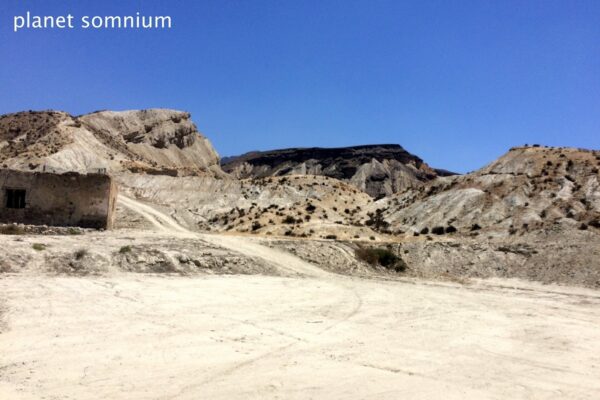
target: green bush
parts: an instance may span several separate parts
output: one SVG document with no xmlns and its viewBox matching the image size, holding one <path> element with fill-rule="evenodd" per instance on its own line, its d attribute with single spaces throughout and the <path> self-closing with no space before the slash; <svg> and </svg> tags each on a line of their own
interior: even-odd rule
<svg viewBox="0 0 600 400">
<path fill-rule="evenodd" d="M 126 246 L 122 246 L 119 250 L 119 253 L 123 254 L 128 253 L 130 253 L 132 249 L 131 246 L 127 245 Z"/>
<path fill-rule="evenodd" d="M 375 266 L 377 265 L 399 272 L 406 270 L 407 266 L 405 262 L 401 258 L 391 251 L 385 248 L 358 248 L 355 252 L 357 258 L 371 265 Z"/>
<path fill-rule="evenodd" d="M 37 251 L 42 251 L 46 249 L 46 245 L 39 243 L 34 243 L 32 246 L 33 249 Z"/>
</svg>

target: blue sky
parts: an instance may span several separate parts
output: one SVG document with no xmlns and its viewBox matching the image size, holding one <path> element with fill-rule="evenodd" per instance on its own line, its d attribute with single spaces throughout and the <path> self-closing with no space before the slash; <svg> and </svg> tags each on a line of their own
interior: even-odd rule
<svg viewBox="0 0 600 400">
<path fill-rule="evenodd" d="M 463 172 L 479 168 L 504 153 L 511 146 L 530 143 L 600 149 L 600 1 L 317 1 L 223 1 L 144 1 L 126 0 L 103 1 L 1 0 L 0 5 L 0 114 L 31 109 L 57 109 L 79 114 L 104 109 L 174 108 L 190 111 L 200 130 L 211 140 L 221 156 L 283 147 L 342 146 L 372 143 L 398 143 L 433 166 Z M 171 15 L 174 28 L 162 31 L 54 30 L 13 32 L 13 16 L 26 13 L 46 15 L 134 15 Z"/>
</svg>

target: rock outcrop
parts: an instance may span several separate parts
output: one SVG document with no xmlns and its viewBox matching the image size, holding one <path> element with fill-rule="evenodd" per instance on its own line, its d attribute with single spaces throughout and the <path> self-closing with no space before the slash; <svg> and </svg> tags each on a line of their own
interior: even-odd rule
<svg viewBox="0 0 600 400">
<path fill-rule="evenodd" d="M 435 229 L 438 233 L 455 230 L 475 234 L 479 233 L 515 235 L 568 228 L 583 230 L 600 228 L 600 151 L 585 150 L 570 148 L 521 147 L 511 149 L 508 153 L 482 169 L 466 175 L 440 178 L 416 189 L 377 202 L 373 207 L 383 210 L 382 214 L 390 224 L 390 229 L 397 231 L 431 232 Z"/>
<path fill-rule="evenodd" d="M 86 172 L 93 170 L 105 169 L 113 173 L 128 171 L 177 176 L 196 175 L 224 175 L 219 166 L 219 157 L 208 140 L 200 134 L 187 112 L 163 109 L 153 109 L 119 112 L 103 111 L 75 117 L 63 112 L 51 111 L 35 112 L 31 111 L 0 116 L 0 162 L 3 167 L 30 170 L 48 169 L 52 170 Z"/>
<path fill-rule="evenodd" d="M 297 175 L 322 175 L 348 182 L 376 198 L 403 191 L 408 188 L 418 187 L 439 175 L 448 175 L 449 173 L 431 168 L 420 158 L 411 154 L 397 144 L 383 144 L 336 148 L 296 148 L 258 152 L 252 152 L 236 157 L 228 157 L 222 164 L 223 169 L 238 178 L 260 178 L 272 176 Z"/>
</svg>

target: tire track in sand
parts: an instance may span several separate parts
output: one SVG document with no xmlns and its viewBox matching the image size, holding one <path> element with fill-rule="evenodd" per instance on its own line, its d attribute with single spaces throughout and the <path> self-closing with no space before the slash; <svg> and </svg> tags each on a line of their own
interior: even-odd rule
<svg viewBox="0 0 600 400">
<path fill-rule="evenodd" d="M 327 282 L 351 294 L 349 301 L 339 301 L 335 306 L 344 308 L 348 303 L 352 304 L 349 311 L 343 311 L 340 317 L 318 331 L 317 335 L 322 334 L 336 327 L 354 317 L 360 310 L 363 304 L 362 299 L 352 284 L 352 279 L 344 276 L 333 274 L 288 253 L 262 245 L 250 238 L 239 236 L 196 233 L 185 228 L 172 218 L 148 205 L 119 194 L 119 202 L 128 209 L 137 213 L 149 221 L 157 230 L 177 236 L 191 238 L 195 237 L 251 258 L 259 258 L 281 270 L 305 277 Z M 185 393 L 202 386 L 221 377 L 229 376 L 237 371 L 264 359 L 276 356 L 296 346 L 306 344 L 293 340 L 292 342 L 268 351 L 246 360 L 234 364 L 200 381 L 182 388 L 175 394 L 164 398 L 177 399 Z M 336 317 L 327 315 L 330 319 Z"/>
</svg>

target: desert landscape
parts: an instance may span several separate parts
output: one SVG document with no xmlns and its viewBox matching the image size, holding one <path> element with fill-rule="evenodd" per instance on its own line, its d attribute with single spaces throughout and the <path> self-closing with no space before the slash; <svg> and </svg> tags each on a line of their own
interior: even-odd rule
<svg viewBox="0 0 600 400">
<path fill-rule="evenodd" d="M 372 144 L 342 148 L 297 148 L 256 152 L 221 159 L 187 112 L 164 109 L 103 111 L 77 116 L 61 111 L 28 111 L 0 116 L 0 165 L 3 170 L 42 174 L 106 174 L 119 190 L 108 194 L 107 229 L 14 222 L 10 213 L 1 213 L 0 294 L 0 399 L 75 399 L 320 398 L 595 399 L 600 391 L 600 151 L 534 144 L 515 147 L 476 171 L 461 175 L 430 164 L 396 144 Z M 25 189 L 10 187 L 3 196 L 25 196 Z"/>
</svg>

